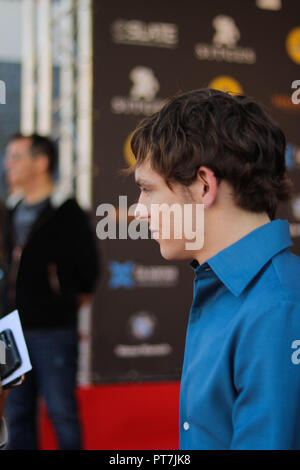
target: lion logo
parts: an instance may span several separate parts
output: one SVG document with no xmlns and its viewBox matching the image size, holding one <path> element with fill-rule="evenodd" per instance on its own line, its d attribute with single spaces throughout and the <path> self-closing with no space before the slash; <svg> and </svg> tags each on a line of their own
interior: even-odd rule
<svg viewBox="0 0 300 470">
<path fill-rule="evenodd" d="M 154 99 L 160 88 L 160 85 L 153 72 L 150 68 L 142 66 L 135 66 L 130 73 L 129 78 L 134 83 L 130 91 L 130 96 L 134 99 L 144 99 L 150 101 Z"/>
<path fill-rule="evenodd" d="M 234 19 L 228 16 L 224 15 L 219 15 L 214 18 L 212 24 L 216 31 L 213 38 L 213 43 L 217 46 L 225 46 L 231 48 L 235 47 L 240 38 L 240 32 L 234 21 Z"/>
</svg>

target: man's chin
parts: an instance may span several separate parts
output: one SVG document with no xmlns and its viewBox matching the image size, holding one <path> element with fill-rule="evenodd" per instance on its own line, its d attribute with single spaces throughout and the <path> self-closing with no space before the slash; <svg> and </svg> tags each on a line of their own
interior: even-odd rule
<svg viewBox="0 0 300 470">
<path fill-rule="evenodd" d="M 185 252 L 178 249 L 176 249 L 172 247 L 165 246 L 161 244 L 160 245 L 160 251 L 163 258 L 168 261 L 176 261 L 183 260 L 187 258 Z"/>
</svg>

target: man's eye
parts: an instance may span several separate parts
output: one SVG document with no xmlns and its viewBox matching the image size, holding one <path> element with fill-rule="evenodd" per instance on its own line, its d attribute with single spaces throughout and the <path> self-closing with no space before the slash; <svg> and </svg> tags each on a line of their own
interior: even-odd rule
<svg viewBox="0 0 300 470">
<path fill-rule="evenodd" d="M 141 191 L 145 193 L 150 193 L 150 190 L 146 188 L 141 188 Z"/>
</svg>

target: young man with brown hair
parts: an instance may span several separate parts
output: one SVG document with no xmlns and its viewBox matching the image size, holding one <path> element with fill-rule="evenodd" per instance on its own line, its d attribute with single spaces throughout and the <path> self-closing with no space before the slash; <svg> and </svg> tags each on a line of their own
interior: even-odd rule
<svg viewBox="0 0 300 470">
<path fill-rule="evenodd" d="M 136 181 L 141 190 L 136 217 L 146 219 L 165 259 L 190 260 L 195 273 L 193 302 L 190 313 L 181 383 L 180 412 L 180 449 L 300 449 L 300 288 L 300 259 L 290 251 L 291 242 L 288 221 L 275 218 L 278 202 L 290 199 L 291 185 L 286 175 L 284 134 L 258 103 L 245 96 L 235 96 L 212 89 L 202 89 L 179 95 L 172 99 L 158 112 L 142 121 L 134 132 L 131 143 L 136 162 L 134 169 Z M 172 230 L 168 238 L 162 237 L 162 221 L 151 216 L 151 206 L 165 204 L 204 204 L 204 244 L 201 249 L 187 250 L 185 236 L 178 240 Z"/>
</svg>

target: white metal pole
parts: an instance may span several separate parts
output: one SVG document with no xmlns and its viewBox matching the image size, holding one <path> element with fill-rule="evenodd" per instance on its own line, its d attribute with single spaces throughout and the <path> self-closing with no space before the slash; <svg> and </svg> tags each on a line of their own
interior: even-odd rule
<svg viewBox="0 0 300 470">
<path fill-rule="evenodd" d="M 91 182 L 92 173 L 91 169 L 92 161 L 92 4 L 91 0 L 78 0 L 77 15 L 78 43 L 78 82 L 77 105 L 77 128 L 76 171 L 77 175 L 76 186 L 76 194 L 79 202 L 85 208 L 91 208 L 92 193 Z"/>
<path fill-rule="evenodd" d="M 38 0 L 38 99 L 37 108 L 38 112 L 37 127 L 38 132 L 43 135 L 51 134 L 52 124 L 52 53 L 51 30 L 51 0 Z"/>
<path fill-rule="evenodd" d="M 91 169 L 92 161 L 92 0 L 78 0 L 77 5 L 77 35 L 78 57 L 78 67 L 77 114 L 77 121 L 76 125 L 77 131 L 76 166 L 77 179 L 76 180 L 76 193 L 79 203 L 86 209 L 90 208 L 92 203 L 92 196 L 91 181 L 92 173 Z M 79 383 L 82 385 L 88 385 L 91 381 L 91 305 L 84 305 L 79 312 L 79 335 L 81 339 L 79 345 Z"/>
<path fill-rule="evenodd" d="M 34 131 L 35 125 L 35 46 L 35 4 L 34 0 L 22 0 L 22 50 L 21 73 L 21 120 L 20 124 L 21 132 L 25 134 L 30 134 Z"/>
<path fill-rule="evenodd" d="M 73 49 L 74 43 L 74 23 L 73 25 L 74 4 L 74 0 L 61 0 L 60 7 L 60 42 L 59 46 L 60 52 L 60 88 L 59 86 L 60 126 L 59 153 L 59 175 L 65 191 L 72 192 L 73 188 L 73 180 L 74 164 L 73 160 L 74 150 L 73 140 L 74 106 L 73 100 L 74 94 L 74 70 L 73 66 L 74 62 L 74 53 Z"/>
</svg>

